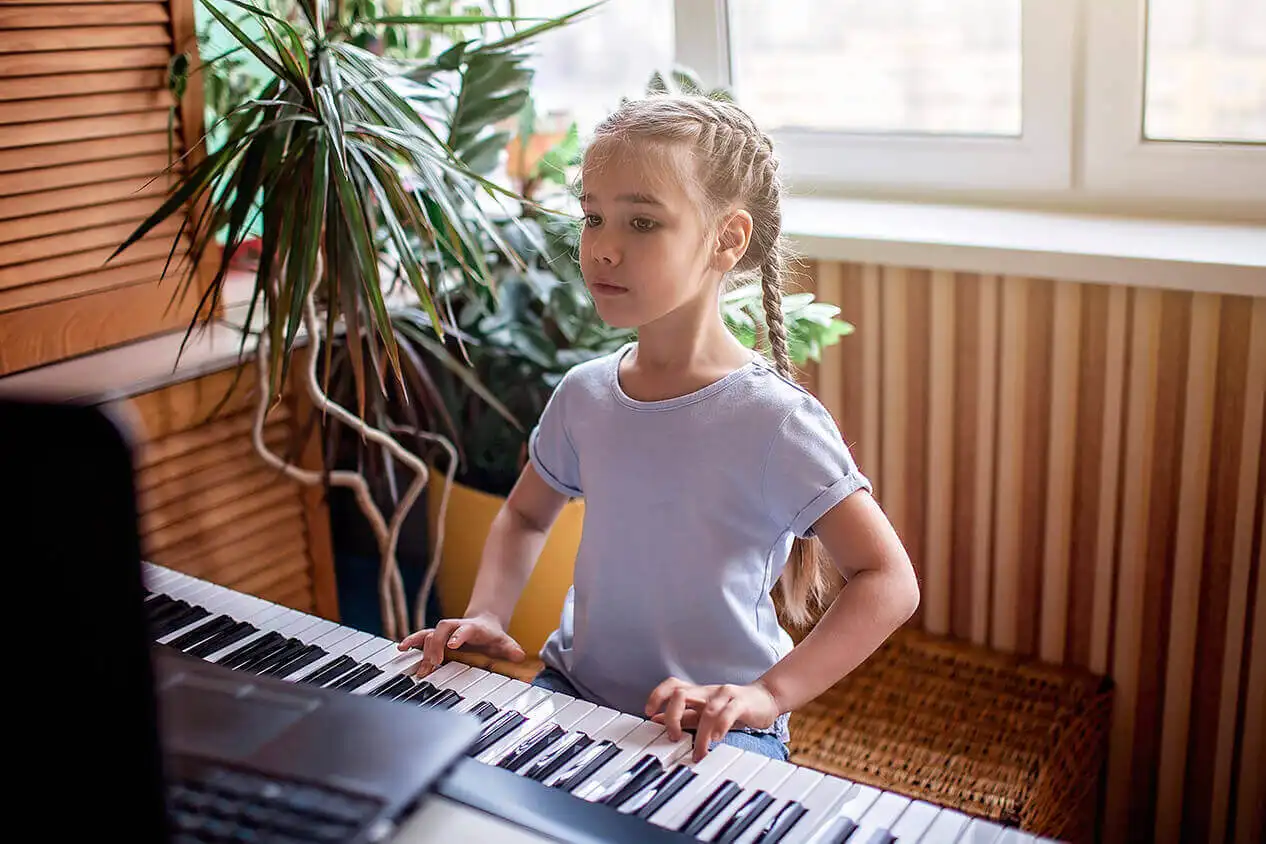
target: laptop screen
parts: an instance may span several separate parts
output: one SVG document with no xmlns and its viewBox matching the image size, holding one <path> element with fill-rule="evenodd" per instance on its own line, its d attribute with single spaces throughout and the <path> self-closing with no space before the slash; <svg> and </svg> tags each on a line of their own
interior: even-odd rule
<svg viewBox="0 0 1266 844">
<path fill-rule="evenodd" d="M 0 550 L 10 580 L 6 591 L 23 624 L 25 644 L 16 663 L 28 668 L 10 672 L 8 685 L 24 712 L 9 723 L 15 750 L 29 741 L 35 752 L 11 754 L 21 785 L 11 807 L 64 839 L 78 833 L 95 837 L 106 831 L 123 831 L 131 842 L 166 841 L 161 761 L 152 670 L 144 615 L 140 549 L 131 450 L 121 427 L 94 406 L 0 397 L 0 474 L 9 489 L 8 505 L 0 509 Z"/>
</svg>

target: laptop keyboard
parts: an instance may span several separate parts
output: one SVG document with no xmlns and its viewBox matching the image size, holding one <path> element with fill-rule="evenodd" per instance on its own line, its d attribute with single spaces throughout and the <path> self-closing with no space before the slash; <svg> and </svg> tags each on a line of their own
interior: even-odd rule
<svg viewBox="0 0 1266 844">
<path fill-rule="evenodd" d="M 356 838 L 373 820 L 381 806 L 374 800 L 308 784 L 246 773 L 223 767 L 205 766 L 195 776 L 175 778 L 168 786 L 168 808 L 175 842 L 233 842 L 237 844 L 296 844 L 300 842 L 345 842 Z"/>
</svg>

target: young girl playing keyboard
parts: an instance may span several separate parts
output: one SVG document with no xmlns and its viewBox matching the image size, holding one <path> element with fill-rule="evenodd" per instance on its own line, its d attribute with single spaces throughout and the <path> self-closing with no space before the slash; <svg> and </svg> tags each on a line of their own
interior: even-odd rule
<svg viewBox="0 0 1266 844">
<path fill-rule="evenodd" d="M 422 675 L 442 664 L 446 648 L 466 648 L 517 661 L 525 654 L 505 630 L 553 522 L 570 496 L 586 498 L 583 535 L 559 626 L 547 640 L 535 684 L 659 721 L 674 741 L 693 728 L 696 761 L 718 741 L 786 760 L 789 712 L 820 694 L 866 659 L 916 608 L 920 594 L 910 560 L 823 405 L 794 381 L 780 303 L 786 269 L 781 233 L 780 184 L 771 143 L 746 114 L 730 103 L 663 95 L 626 103 L 597 129 L 580 171 L 584 222 L 580 251 L 583 275 L 601 318 L 615 326 L 637 329 L 637 340 L 617 353 L 577 366 L 560 382 L 529 439 L 529 462 L 492 526 L 466 614 L 405 637 L 399 648 L 423 650 Z M 722 320 L 718 299 L 732 274 L 759 273 L 773 366 L 737 342 Z M 799 645 L 781 627 L 772 594 L 776 587 L 785 617 L 803 625 L 820 605 L 833 563 L 847 582 Z"/>
</svg>

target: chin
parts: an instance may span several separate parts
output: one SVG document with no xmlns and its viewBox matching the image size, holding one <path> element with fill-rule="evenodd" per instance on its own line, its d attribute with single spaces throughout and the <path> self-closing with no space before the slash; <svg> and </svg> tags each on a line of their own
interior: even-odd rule
<svg viewBox="0 0 1266 844">
<path fill-rule="evenodd" d="M 608 326 L 618 329 L 637 329 L 643 322 L 636 318 L 629 309 L 605 304 L 599 299 L 596 303 L 596 308 L 598 315 Z"/>
</svg>

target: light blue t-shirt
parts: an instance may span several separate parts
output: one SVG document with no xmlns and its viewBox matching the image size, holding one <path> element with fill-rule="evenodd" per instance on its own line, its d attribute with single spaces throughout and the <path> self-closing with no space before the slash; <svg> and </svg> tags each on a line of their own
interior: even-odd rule
<svg viewBox="0 0 1266 844">
<path fill-rule="evenodd" d="M 791 649 L 793 641 L 779 623 L 770 593 L 787 561 L 794 536 L 807 536 L 818 519 L 847 496 L 871 485 L 858 469 L 830 414 L 812 394 L 780 375 L 760 357 L 692 394 L 659 401 L 636 401 L 621 389 L 617 367 L 633 345 L 571 369 L 559 384 L 529 438 L 530 461 L 545 480 L 564 495 L 585 498 L 585 516 L 572 589 L 568 592 L 558 627 L 545 642 L 542 661 L 564 675 L 589 700 L 641 716 L 650 691 L 670 675 L 701 684 L 754 682 Z M 787 741 L 785 714 L 773 730 Z"/>
</svg>

